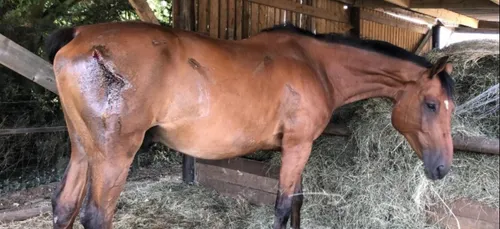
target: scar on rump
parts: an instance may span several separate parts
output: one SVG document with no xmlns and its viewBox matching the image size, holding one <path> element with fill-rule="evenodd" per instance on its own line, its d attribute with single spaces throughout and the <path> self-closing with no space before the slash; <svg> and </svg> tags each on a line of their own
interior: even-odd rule
<svg viewBox="0 0 500 229">
<path fill-rule="evenodd" d="M 153 46 L 157 46 L 167 44 L 167 41 L 165 40 L 152 40 L 152 44 Z"/>
<path fill-rule="evenodd" d="M 253 73 L 254 75 L 262 71 L 271 64 L 273 60 L 270 56 L 267 55 L 263 57 L 265 58 L 260 62 L 256 68 Z"/>
<path fill-rule="evenodd" d="M 206 68 L 201 65 L 196 59 L 192 58 L 188 58 L 188 64 L 201 75 L 206 78 L 207 76 Z"/>
</svg>

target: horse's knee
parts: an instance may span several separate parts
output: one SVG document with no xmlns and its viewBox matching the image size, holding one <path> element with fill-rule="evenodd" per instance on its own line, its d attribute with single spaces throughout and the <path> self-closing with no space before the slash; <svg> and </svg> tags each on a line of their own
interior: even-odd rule
<svg viewBox="0 0 500 229">
<path fill-rule="evenodd" d="M 80 216 L 80 222 L 83 226 L 86 229 L 99 229 L 106 228 L 106 224 L 104 215 L 101 209 L 98 208 L 96 204 L 92 201 L 90 201 L 81 209 Z"/>
</svg>

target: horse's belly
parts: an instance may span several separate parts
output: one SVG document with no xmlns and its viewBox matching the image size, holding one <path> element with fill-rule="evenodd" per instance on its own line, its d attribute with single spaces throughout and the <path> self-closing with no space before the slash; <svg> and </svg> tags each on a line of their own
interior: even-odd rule
<svg viewBox="0 0 500 229">
<path fill-rule="evenodd" d="M 280 133 L 278 133 L 268 126 L 261 127 L 254 125 L 249 128 L 224 125 L 224 123 L 217 124 L 201 121 L 194 121 L 190 123 L 182 125 L 173 125 L 165 124 L 161 125 L 156 134 L 157 141 L 161 142 L 171 148 L 183 153 L 197 158 L 208 159 L 222 159 L 240 156 L 262 149 L 274 149 L 281 145 Z"/>
</svg>

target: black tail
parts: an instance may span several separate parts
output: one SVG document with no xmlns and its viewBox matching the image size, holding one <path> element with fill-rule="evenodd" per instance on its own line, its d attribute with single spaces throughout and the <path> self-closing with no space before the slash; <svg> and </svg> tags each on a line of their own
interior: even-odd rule
<svg viewBox="0 0 500 229">
<path fill-rule="evenodd" d="M 71 41 L 74 37 L 74 28 L 63 28 L 58 30 L 57 30 L 48 36 L 48 37 L 45 42 L 45 51 L 47 54 L 48 60 L 52 65 L 56 54 L 60 49 Z"/>
</svg>

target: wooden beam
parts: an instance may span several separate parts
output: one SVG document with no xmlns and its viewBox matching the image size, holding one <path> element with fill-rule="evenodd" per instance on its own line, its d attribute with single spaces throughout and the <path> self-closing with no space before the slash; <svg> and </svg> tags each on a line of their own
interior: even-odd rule
<svg viewBox="0 0 500 229">
<path fill-rule="evenodd" d="M 493 29 L 497 29 L 497 31 L 500 27 L 500 23 L 496 21 L 490 21 L 480 20 L 478 24 L 478 28 Z"/>
<path fill-rule="evenodd" d="M 428 15 L 412 11 L 409 9 L 398 7 L 393 4 L 380 0 L 359 0 L 353 5 L 360 7 L 375 10 L 381 12 L 387 13 L 391 13 L 396 15 L 403 16 L 411 18 L 418 19 L 427 23 L 428 24 L 432 25 L 436 22 L 436 18 Z"/>
<path fill-rule="evenodd" d="M 333 0 L 340 3 L 342 3 L 352 6 L 355 4 L 356 0 Z"/>
<path fill-rule="evenodd" d="M 272 166 L 269 162 L 264 162 L 238 157 L 237 158 L 222 160 L 198 160 L 196 164 L 197 178 L 197 183 L 205 187 L 211 188 L 224 195 L 232 197 L 242 197 L 254 204 L 260 204 L 271 205 L 275 203 L 278 187 L 279 167 Z"/>
<path fill-rule="evenodd" d="M 23 209 L 15 211 L 2 212 L 0 215 L 0 222 L 6 223 L 10 222 L 21 221 L 35 217 L 43 214 L 52 210 L 52 206 L 43 206 L 41 207 L 37 207 L 33 208 Z"/>
<path fill-rule="evenodd" d="M 477 0 L 473 1 L 461 0 L 411 0 L 409 8 L 432 8 L 436 9 L 440 8 L 445 9 L 472 9 L 470 8 L 479 9 L 488 9 L 494 7 L 499 7 L 488 0 Z"/>
<path fill-rule="evenodd" d="M 480 137 L 472 136 L 453 136 L 454 149 L 457 150 L 473 152 L 487 154 L 493 154 L 500 155 L 499 148 L 499 139 L 497 138 Z M 347 136 L 352 135 L 350 131 L 345 125 L 336 123 L 329 123 L 323 132 L 323 134 L 332 135 L 343 136 Z"/>
<path fill-rule="evenodd" d="M 478 20 L 470 17 L 453 12 L 448 10 L 442 9 L 436 9 L 416 8 L 411 8 L 413 11 L 432 16 L 445 21 L 456 24 L 460 25 L 464 25 L 469 27 L 476 28 L 478 27 Z"/>
<path fill-rule="evenodd" d="M 480 152 L 486 154 L 494 154 L 499 155 L 499 139 L 494 139 L 485 137 L 467 136 L 453 136 L 453 144 L 455 149 L 459 150 L 476 152 Z"/>
<path fill-rule="evenodd" d="M 325 129 L 323 130 L 323 134 L 341 136 L 350 136 L 351 134 L 350 130 L 348 128 L 345 124 L 339 123 L 329 123 Z"/>
<path fill-rule="evenodd" d="M 382 0 L 359 0 L 355 2 L 355 6 L 367 8 L 394 8 L 401 7 L 411 11 L 426 15 L 446 21 L 446 22 L 456 24 L 468 26 L 473 28 L 477 28 L 478 24 L 478 20 L 470 17 L 453 12 L 449 10 L 443 9 L 414 8 L 410 8 L 406 7 L 386 1 Z"/>
<path fill-rule="evenodd" d="M 441 204 L 439 205 L 430 206 L 426 213 L 429 220 L 444 228 L 453 228 L 474 229 L 478 228 L 485 229 L 498 229 L 500 225 L 499 218 L 499 209 L 488 206 L 479 202 L 464 198 L 462 198 L 446 203 L 447 207 Z M 451 211 L 454 214 L 450 214 L 450 209 Z"/>
<path fill-rule="evenodd" d="M 154 13 L 150 7 L 149 6 L 146 0 L 129 0 L 129 2 L 135 10 L 141 20 L 142 21 L 151 23 L 156 24 L 160 24 Z"/>
<path fill-rule="evenodd" d="M 28 128 L 24 128 L 4 129 L 0 129 L 0 136 L 14 135 L 21 134 L 43 133 L 58 132 L 68 131 L 67 130 L 66 126 L 58 126 L 54 127 L 42 127 Z"/>
<path fill-rule="evenodd" d="M 499 5 L 499 0 L 489 0 L 492 2 L 498 5 Z"/>
<path fill-rule="evenodd" d="M 489 34 L 497 34 L 499 33 L 499 29 L 498 28 L 494 29 L 488 28 L 480 28 L 474 29 L 476 28 L 460 27 L 457 27 L 453 28 L 448 28 L 455 32 L 460 33 L 472 33 Z"/>
<path fill-rule="evenodd" d="M 391 2 L 382 0 L 357 0 L 354 2 L 354 6 L 366 8 L 393 8 L 398 7 L 402 8 L 406 8 L 408 7 L 403 7 Z"/>
<path fill-rule="evenodd" d="M 4 36 L 0 33 L 0 64 L 5 66 L 36 83 L 56 94 L 58 94 L 53 71 L 52 65 L 38 56 Z"/>
<path fill-rule="evenodd" d="M 401 8 L 389 7 L 386 7 L 382 8 L 371 8 L 373 9 L 380 12 L 389 13 L 396 15 L 420 20 L 430 25 L 434 25 L 436 21 L 436 18 L 431 16 L 415 12 L 405 9 Z"/>
<path fill-rule="evenodd" d="M 404 8 L 408 8 L 410 4 L 410 0 L 358 0 L 354 3 L 355 6 L 378 7 L 395 7 L 395 6 Z"/>
<path fill-rule="evenodd" d="M 365 10 L 361 10 L 360 14 L 360 18 L 364 20 L 366 20 L 388 25 L 395 27 L 402 28 L 414 31 L 423 34 L 427 33 L 428 27 L 424 25 L 421 25 L 407 21 L 399 20 L 393 20 L 389 18 L 384 17 L 380 17 L 379 15 L 373 13 L 373 12 Z"/>
<path fill-rule="evenodd" d="M 419 44 L 414 51 L 415 54 L 420 55 L 422 54 L 422 51 L 425 46 L 429 41 L 432 37 L 432 29 L 429 29 L 425 35 L 421 40 L 419 43 Z"/>
<path fill-rule="evenodd" d="M 284 0 L 249 0 L 247 1 L 259 4 L 291 11 L 316 17 L 344 23 L 349 23 L 349 19 L 340 14 L 336 12 L 324 9 L 306 5 L 290 1 Z"/>
<path fill-rule="evenodd" d="M 400 6 L 404 8 L 408 8 L 410 4 L 410 0 L 384 0 L 387 2 Z"/>
</svg>

